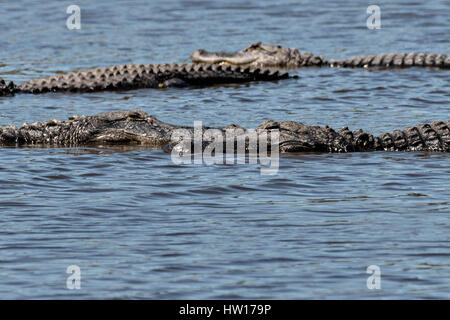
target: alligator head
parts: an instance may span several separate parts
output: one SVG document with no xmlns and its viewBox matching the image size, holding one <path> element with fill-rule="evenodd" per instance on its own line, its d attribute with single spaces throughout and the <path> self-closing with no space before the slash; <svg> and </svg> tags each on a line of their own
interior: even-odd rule
<svg viewBox="0 0 450 320">
<path fill-rule="evenodd" d="M 142 111 L 137 110 L 135 111 L 114 111 L 101 113 L 93 116 L 76 116 L 70 117 L 68 121 L 52 120 L 44 122 L 37 122 L 30 124 L 24 124 L 22 127 L 18 128 L 12 126 L 0 128 L 0 145 L 59 145 L 66 146 L 89 145 L 110 145 L 114 144 L 129 145 L 137 145 L 160 146 L 168 143 L 171 138 L 171 134 L 174 129 L 179 127 L 159 121 L 154 117 Z"/>
<path fill-rule="evenodd" d="M 83 140 L 89 143 L 100 144 L 138 144 L 158 146 L 166 144 L 170 139 L 172 131 L 176 126 L 165 123 L 142 111 L 137 110 L 131 111 L 118 111 L 106 112 L 84 118 L 79 127 L 83 135 Z"/>
<path fill-rule="evenodd" d="M 308 52 L 301 52 L 297 49 L 286 48 L 278 46 L 262 44 L 261 42 L 256 42 L 243 50 L 235 52 L 210 52 L 203 50 L 196 50 L 191 55 L 191 60 L 195 63 L 222 64 L 247 66 L 262 67 L 295 68 L 305 66 L 322 66 L 325 62 L 323 57 L 314 55 Z"/>
</svg>

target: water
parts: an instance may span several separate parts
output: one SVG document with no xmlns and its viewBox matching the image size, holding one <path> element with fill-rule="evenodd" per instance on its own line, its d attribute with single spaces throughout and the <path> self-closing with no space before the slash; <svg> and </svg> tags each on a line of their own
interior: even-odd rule
<svg viewBox="0 0 450 320">
<path fill-rule="evenodd" d="M 277 176 L 261 176 L 259 165 L 175 165 L 168 154 L 146 148 L 3 148 L 0 152 L 0 298 L 50 299 L 55 298 L 162 298 L 282 298 L 291 299 L 344 298 L 450 298 L 450 221 L 449 154 L 403 153 L 305 154 L 282 156 Z M 1 1 L 0 20 L 0 77 L 17 82 L 79 68 L 128 63 L 187 62 L 191 51 L 200 48 L 211 50 L 239 50 L 256 41 L 292 47 L 337 59 L 362 54 L 411 51 L 449 53 L 449 2 L 380 1 L 382 30 L 367 30 L 367 1 L 246 1 L 110 1 L 106 4 L 77 0 L 82 12 L 82 30 L 66 29 L 66 9 L 70 2 Z M 265 119 L 300 121 L 312 125 L 348 126 L 378 133 L 424 122 L 450 119 L 449 72 L 416 68 L 397 71 L 378 71 L 313 68 L 294 71 L 300 79 L 199 89 L 140 90 L 120 93 L 22 95 L 0 99 L 0 126 L 116 110 L 141 109 L 171 123 L 190 125 L 195 121 L 220 126 L 233 122 L 252 129 Z M 66 289 L 66 267 L 77 264 L 81 269 L 81 290 Z M 366 267 L 377 264 L 381 269 L 381 290 L 368 290 Z"/>
</svg>

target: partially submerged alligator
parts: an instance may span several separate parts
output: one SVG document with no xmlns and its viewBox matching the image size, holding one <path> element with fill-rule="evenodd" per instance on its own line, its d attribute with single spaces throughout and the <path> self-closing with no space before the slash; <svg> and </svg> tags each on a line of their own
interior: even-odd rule
<svg viewBox="0 0 450 320">
<path fill-rule="evenodd" d="M 173 134 L 176 130 L 181 129 L 190 133 L 195 133 L 195 128 L 174 125 L 163 122 L 144 112 L 138 111 L 116 111 L 106 112 L 91 116 L 72 117 L 67 121 L 52 120 L 42 123 L 25 124 L 19 128 L 11 126 L 0 128 L 0 146 L 29 146 L 64 147 L 104 145 L 143 145 L 163 148 L 167 151 L 173 151 L 187 153 L 192 152 L 194 140 L 182 143 L 178 140 L 173 141 Z M 361 130 L 351 131 L 346 127 L 336 131 L 329 127 L 309 126 L 298 122 L 290 121 L 277 122 L 269 120 L 260 124 L 255 130 L 258 140 L 265 139 L 270 150 L 277 148 L 281 152 L 361 152 L 382 150 L 389 151 L 415 151 L 450 152 L 450 120 L 425 124 L 394 131 L 377 136 L 372 135 Z M 235 143 L 240 141 L 245 143 L 248 151 L 248 131 L 238 125 L 230 125 L 215 130 L 225 135 Z M 216 136 L 203 137 L 202 148 L 222 140 L 217 140 Z M 270 138 L 273 131 L 279 133 L 279 137 L 276 141 Z M 205 127 L 202 132 L 211 128 Z"/>
<path fill-rule="evenodd" d="M 272 67 L 289 69 L 303 67 L 309 67 L 313 66 L 320 67 L 324 66 L 337 67 L 361 67 L 392 68 L 419 67 L 432 67 L 445 69 L 450 67 L 450 55 L 429 53 L 396 53 L 372 55 L 353 57 L 347 59 L 337 60 L 327 60 L 322 56 L 307 52 L 300 52 L 298 49 L 286 48 L 280 46 L 268 45 L 257 42 L 244 49 L 236 52 L 210 52 L 203 50 L 196 50 L 191 55 L 191 60 L 195 63 L 219 64 L 261 67 Z"/>
<path fill-rule="evenodd" d="M 4 80 L 0 78 L 0 96 L 14 95 L 16 93 L 74 92 L 88 92 L 112 90 L 125 90 L 145 88 L 156 88 L 194 86 L 205 86 L 226 83 L 235 83 L 253 81 L 268 81 L 289 78 L 289 74 L 278 69 L 285 69 L 314 66 L 349 67 L 369 67 L 384 68 L 422 66 L 445 69 L 450 68 L 450 55 L 442 54 L 408 53 L 398 53 L 353 57 L 348 59 L 327 61 L 324 57 L 307 52 L 301 52 L 297 49 L 285 48 L 279 46 L 267 45 L 257 42 L 242 50 L 230 53 L 224 52 L 208 52 L 204 50 L 196 50 L 191 54 L 192 64 L 169 64 L 125 65 L 79 71 L 33 80 L 17 85 L 12 82 L 7 84 Z"/>
<path fill-rule="evenodd" d="M 198 86 L 206 86 L 227 83 L 236 83 L 254 81 L 269 81 L 288 78 L 288 73 L 274 69 L 262 68 L 255 68 L 235 66 L 225 66 L 217 64 L 207 64 L 198 63 L 194 64 L 157 64 L 137 65 L 133 64 L 93 69 L 75 72 L 33 80 L 17 85 L 11 82 L 7 84 L 0 77 L 0 96 L 13 95 L 17 93 L 31 93 L 36 94 L 50 92 L 87 92 L 127 90 L 145 88 L 156 88 Z"/>
</svg>

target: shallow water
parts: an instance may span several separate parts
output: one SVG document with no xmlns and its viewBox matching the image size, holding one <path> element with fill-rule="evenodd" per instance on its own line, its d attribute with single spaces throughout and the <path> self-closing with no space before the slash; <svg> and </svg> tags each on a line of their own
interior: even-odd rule
<svg viewBox="0 0 450 320">
<path fill-rule="evenodd" d="M 402 153 L 304 154 L 282 156 L 277 175 L 260 175 L 260 164 L 232 165 L 175 165 L 163 151 L 143 148 L 2 148 L 0 160 L 0 298 L 99 298 L 284 298 L 288 299 L 313 298 L 450 298 L 450 199 L 448 154 Z M 187 62 L 191 52 L 198 48 L 233 51 L 258 41 L 292 47 L 337 59 L 355 55 L 407 51 L 449 53 L 449 2 L 379 1 L 381 9 L 381 30 L 366 29 L 366 2 L 246 1 L 118 1 L 100 4 L 89 1 L 76 1 L 82 11 L 82 30 L 66 29 L 67 3 L 58 1 L 36 2 L 18 1 L 0 3 L 0 77 L 17 82 L 79 68 L 128 63 Z M 201 120 L 206 125 L 222 126 L 232 122 L 252 129 L 266 119 L 300 121 L 307 124 L 364 129 L 375 134 L 424 122 L 450 119 L 450 72 L 417 68 L 394 71 L 379 71 L 312 68 L 295 70 L 300 78 L 276 82 L 193 89 L 142 90 L 118 93 L 22 95 L 0 99 L 0 126 L 64 118 L 74 114 L 90 114 L 117 109 L 141 109 L 167 122 L 189 125 Z M 66 289 L 66 267 L 77 264 L 81 269 L 81 290 Z M 381 290 L 367 290 L 368 265 L 381 267 Z"/>
</svg>

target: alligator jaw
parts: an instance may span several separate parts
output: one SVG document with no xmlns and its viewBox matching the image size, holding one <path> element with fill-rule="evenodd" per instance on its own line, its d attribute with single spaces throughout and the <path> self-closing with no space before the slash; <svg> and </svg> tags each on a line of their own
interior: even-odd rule
<svg viewBox="0 0 450 320">
<path fill-rule="evenodd" d="M 200 49 L 193 52 L 190 57 L 194 63 L 222 64 L 246 66 L 249 66 L 257 61 L 258 57 L 256 57 L 250 54 L 245 54 L 241 52 L 232 53 L 228 52 L 209 52 L 205 50 Z"/>
<path fill-rule="evenodd" d="M 191 60 L 195 63 L 222 64 L 245 66 L 266 67 L 285 67 L 291 64 L 294 68 L 298 64 L 296 60 L 299 58 L 295 55 L 299 53 L 297 49 L 284 48 L 280 46 L 265 45 L 260 42 L 256 42 L 244 49 L 236 52 L 209 52 L 202 49 L 194 51 L 191 55 Z"/>
<path fill-rule="evenodd" d="M 236 52 L 209 52 L 205 50 L 196 50 L 191 55 L 191 60 L 195 63 L 220 64 L 259 67 L 272 67 L 289 69 L 294 68 L 308 66 L 320 66 L 326 63 L 323 57 L 314 55 L 311 53 L 305 52 L 301 52 L 297 49 L 286 48 L 279 46 L 262 44 L 261 42 L 256 42 L 244 49 Z"/>
<path fill-rule="evenodd" d="M 110 145 L 133 145 L 158 146 L 162 146 L 169 143 L 171 139 L 158 139 L 154 137 L 148 136 L 145 134 L 135 133 L 128 130 L 118 129 L 108 129 L 110 130 L 105 130 L 96 134 L 95 133 L 88 143 L 97 145 L 101 144 Z"/>
</svg>

